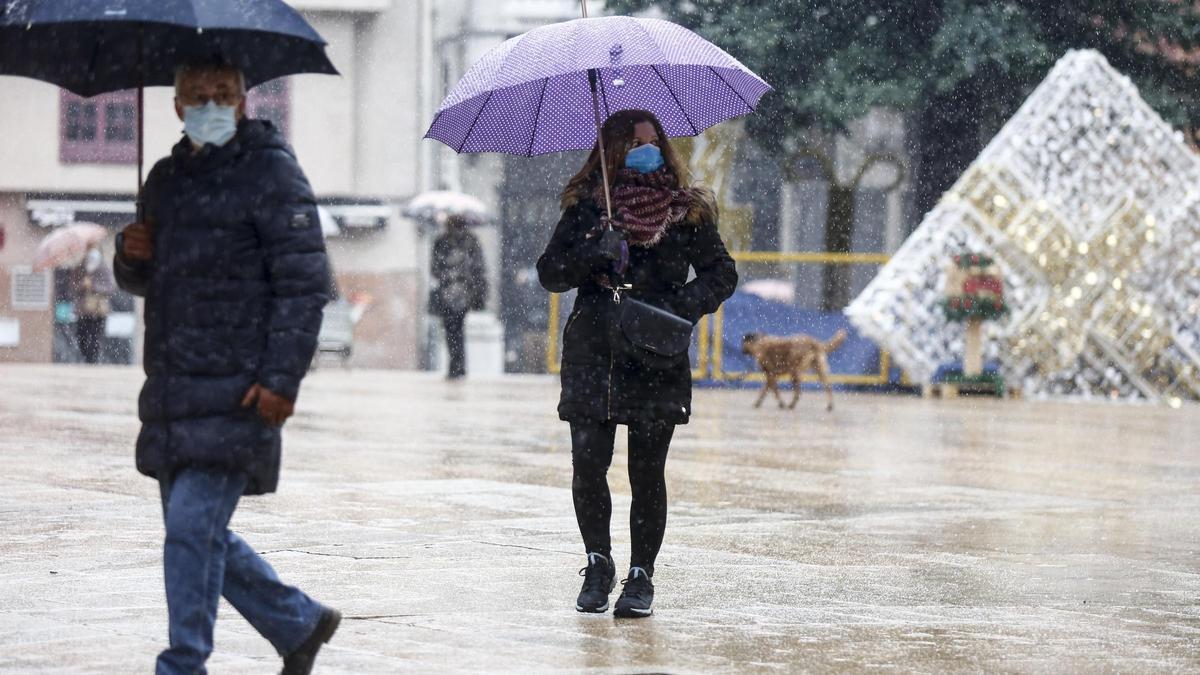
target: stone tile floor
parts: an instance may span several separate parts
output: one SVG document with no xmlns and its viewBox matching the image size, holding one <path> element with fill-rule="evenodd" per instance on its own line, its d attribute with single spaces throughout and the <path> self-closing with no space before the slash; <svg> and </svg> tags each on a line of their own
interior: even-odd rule
<svg viewBox="0 0 1200 675">
<path fill-rule="evenodd" d="M 656 579 L 656 616 L 639 622 L 573 612 L 583 558 L 571 509 L 567 428 L 554 414 L 558 384 L 553 378 L 517 377 L 449 384 L 429 374 L 323 369 L 310 377 L 285 435 L 284 472 L 278 494 L 243 500 L 232 525 L 290 581 L 343 610 L 347 619 L 318 662 L 317 673 L 552 672 L 786 673 L 847 671 L 1200 672 L 1200 406 L 1175 410 L 1146 406 L 839 395 L 835 412 L 825 413 L 819 396 L 805 395 L 796 411 L 752 410 L 753 391 L 697 390 L 693 423 L 678 430 L 668 466 L 670 521 Z M 148 673 L 167 636 L 160 565 L 161 523 L 156 486 L 132 468 L 138 369 L 0 365 L 0 673 Z M 266 673 L 278 670 L 278 657 L 230 607 L 222 605 L 210 673 Z M 628 558 L 628 488 L 622 439 L 610 478 L 615 491 L 614 540 L 619 565 Z"/>
</svg>

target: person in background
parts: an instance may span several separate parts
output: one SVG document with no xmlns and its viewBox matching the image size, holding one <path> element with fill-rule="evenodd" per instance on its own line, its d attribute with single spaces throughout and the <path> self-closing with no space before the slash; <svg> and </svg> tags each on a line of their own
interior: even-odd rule
<svg viewBox="0 0 1200 675">
<path fill-rule="evenodd" d="M 458 380 L 466 375 L 464 328 L 465 317 L 468 311 L 485 309 L 488 290 L 485 264 L 479 240 L 470 231 L 468 218 L 458 215 L 452 215 L 447 218 L 444 231 L 434 242 L 431 263 L 432 278 L 438 283 L 431 291 L 429 302 L 429 312 L 442 318 L 449 357 L 448 380 Z"/>
<path fill-rule="evenodd" d="M 105 327 L 110 308 L 111 299 L 117 287 L 98 247 L 91 246 L 86 253 L 76 287 L 74 303 L 76 341 L 85 363 L 95 364 L 100 362 L 102 341 L 105 335 Z"/>
</svg>

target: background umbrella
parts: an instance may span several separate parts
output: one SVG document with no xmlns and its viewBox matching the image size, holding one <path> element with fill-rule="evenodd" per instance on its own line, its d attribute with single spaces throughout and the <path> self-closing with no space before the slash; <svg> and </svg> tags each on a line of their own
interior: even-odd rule
<svg viewBox="0 0 1200 675">
<path fill-rule="evenodd" d="M 424 192 L 412 198 L 401 211 L 405 216 L 436 223 L 440 216 L 458 215 L 464 217 L 470 224 L 481 224 L 487 222 L 489 215 L 486 205 L 476 197 L 460 192 L 440 190 Z"/>
<path fill-rule="evenodd" d="M 93 223 L 79 222 L 53 231 L 40 242 L 35 252 L 32 269 L 39 271 L 57 267 L 68 267 L 80 264 L 89 247 L 104 240 L 108 232 L 103 226 Z"/>
<path fill-rule="evenodd" d="M 541 27 L 506 41 L 483 55 L 451 90 L 439 108 L 426 137 L 438 140 L 461 152 L 499 152 L 527 156 L 567 150 L 586 149 L 603 142 L 599 132 L 603 120 L 617 110 L 646 108 L 658 117 L 669 137 L 696 135 L 714 124 L 751 112 L 770 86 L 729 54 L 687 29 L 666 21 L 625 16 L 586 18 L 586 3 L 582 3 L 585 18 Z M 607 163 L 601 162 L 606 195 L 608 201 Z"/>
<path fill-rule="evenodd" d="M 217 59 L 243 69 L 248 87 L 278 77 L 300 73 L 338 73 L 325 55 L 325 41 L 295 10 L 278 0 L 0 0 L 0 75 L 24 76 L 52 83 L 85 97 L 112 91 L 137 88 L 137 148 L 139 212 L 143 165 L 143 86 L 172 86 L 176 67 L 197 60 Z"/>
<path fill-rule="evenodd" d="M 739 285 L 738 291 L 748 293 L 769 300 L 790 304 L 795 303 L 796 293 L 795 284 L 779 279 L 756 279 Z"/>
</svg>

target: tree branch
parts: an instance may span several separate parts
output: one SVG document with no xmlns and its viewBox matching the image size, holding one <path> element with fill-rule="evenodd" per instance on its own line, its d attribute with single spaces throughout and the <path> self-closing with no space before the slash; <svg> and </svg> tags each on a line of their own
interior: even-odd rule
<svg viewBox="0 0 1200 675">
<path fill-rule="evenodd" d="M 866 174 L 875 164 L 884 163 L 891 163 L 896 169 L 895 179 L 882 190 L 885 194 L 898 188 L 906 176 L 906 165 L 900 157 L 891 153 L 882 153 L 869 155 L 857 172 L 851 184 L 852 188 L 856 190 Z"/>
</svg>

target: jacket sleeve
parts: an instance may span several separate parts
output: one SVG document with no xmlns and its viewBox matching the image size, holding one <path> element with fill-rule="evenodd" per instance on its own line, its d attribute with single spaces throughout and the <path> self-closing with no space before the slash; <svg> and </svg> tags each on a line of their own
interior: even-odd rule
<svg viewBox="0 0 1200 675">
<path fill-rule="evenodd" d="M 255 224 L 262 244 L 272 297 L 268 321 L 268 337 L 258 376 L 259 384 L 291 401 L 295 401 L 302 378 L 306 373 L 316 348 L 323 308 L 327 301 L 330 273 L 314 195 L 307 180 L 295 159 L 283 150 L 270 150 L 260 179 L 264 184 L 264 191 L 255 211 Z"/>
<path fill-rule="evenodd" d="M 715 312 L 733 293 L 739 280 L 735 262 L 728 252 L 720 236 L 715 222 L 706 219 L 697 226 L 696 234 L 688 253 L 689 263 L 697 275 L 679 290 L 672 304 L 677 314 L 696 323 L 705 315 Z"/>
<path fill-rule="evenodd" d="M 472 268 L 470 272 L 473 283 L 471 308 L 477 311 L 485 309 L 487 296 L 489 291 L 487 269 L 486 263 L 482 247 L 477 237 L 472 236 L 470 240 L 471 244 L 471 262 Z"/>
<path fill-rule="evenodd" d="M 119 249 L 115 254 L 113 260 L 113 271 L 116 282 L 119 287 L 132 295 L 144 297 L 150 276 L 150 264 L 142 262 L 126 260 Z"/>
<path fill-rule="evenodd" d="M 596 237 L 587 238 L 595 229 L 598 233 L 599 221 L 582 204 L 575 204 L 564 211 L 544 252 L 538 260 L 537 268 L 541 285 L 550 292 L 561 293 L 580 286 L 597 270 L 607 264 L 607 259 L 601 254 Z"/>
<path fill-rule="evenodd" d="M 439 236 L 434 242 L 431 253 L 430 274 L 433 279 L 440 283 L 444 283 L 447 275 L 447 267 L 445 263 L 447 255 L 447 241 L 444 236 Z"/>
<path fill-rule="evenodd" d="M 144 297 L 152 271 L 153 261 L 145 262 L 125 259 L 122 251 L 118 248 L 114 254 L 112 270 L 115 281 L 118 287 L 133 295 Z M 153 204 L 158 200 L 162 174 L 165 166 L 163 159 L 151 169 L 143 186 L 142 197 L 144 207 L 143 212 L 147 219 L 153 221 Z"/>
</svg>

